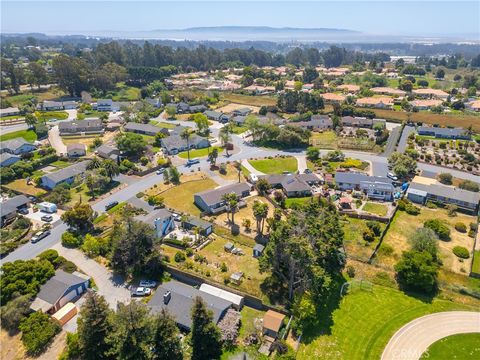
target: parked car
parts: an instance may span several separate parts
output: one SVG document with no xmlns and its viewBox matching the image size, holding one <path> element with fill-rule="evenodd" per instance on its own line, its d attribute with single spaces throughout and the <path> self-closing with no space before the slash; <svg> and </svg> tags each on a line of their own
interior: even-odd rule
<svg viewBox="0 0 480 360">
<path fill-rule="evenodd" d="M 151 294 L 151 289 L 146 287 L 135 287 L 132 292 L 132 296 L 147 296 Z"/>
<path fill-rule="evenodd" d="M 311 170 L 307 168 L 307 169 L 304 170 L 305 175 L 306 174 L 309 174 L 313 172 Z"/>
<path fill-rule="evenodd" d="M 161 168 L 155 172 L 157 173 L 155 174 L 159 175 L 163 174 L 165 172 L 165 168 Z"/>
<path fill-rule="evenodd" d="M 33 235 L 31 239 L 31 243 L 36 243 L 49 235 L 50 235 L 51 232 L 48 230 L 44 230 L 46 231 L 40 231 Z"/>
<path fill-rule="evenodd" d="M 258 180 L 258 176 L 256 174 L 252 173 L 249 175 L 249 179 L 251 183 L 256 184 L 256 183 Z"/>
<path fill-rule="evenodd" d="M 200 162 L 200 160 L 198 159 L 191 159 L 187 161 L 186 166 L 191 166 L 195 164 L 199 164 Z"/>
<path fill-rule="evenodd" d="M 118 201 L 114 201 L 109 203 L 105 206 L 105 211 L 107 211 L 114 207 L 114 206 L 118 205 Z"/>
<path fill-rule="evenodd" d="M 181 220 L 181 216 L 180 215 L 176 213 L 172 213 L 172 217 L 173 217 L 175 221 L 179 221 Z"/>
<path fill-rule="evenodd" d="M 156 286 L 156 282 L 152 280 L 142 280 L 139 282 L 139 286 L 141 287 L 150 288 L 154 288 Z"/>
<path fill-rule="evenodd" d="M 390 172 L 387 174 L 387 177 L 394 181 L 397 181 L 398 179 L 397 175 L 396 177 L 394 173 Z"/>
<path fill-rule="evenodd" d="M 47 222 L 52 222 L 53 220 L 53 219 L 52 215 L 43 215 L 41 218 L 42 221 Z"/>
<path fill-rule="evenodd" d="M 28 208 L 20 208 L 18 211 L 18 213 L 25 215 L 27 215 L 29 212 Z"/>
</svg>

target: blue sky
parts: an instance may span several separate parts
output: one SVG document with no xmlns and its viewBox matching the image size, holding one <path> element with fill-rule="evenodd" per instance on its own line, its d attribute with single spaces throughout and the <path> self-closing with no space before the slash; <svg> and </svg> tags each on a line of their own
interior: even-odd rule
<svg viewBox="0 0 480 360">
<path fill-rule="evenodd" d="M 87 1 L 64 0 L 60 1 L 7 1 L 1 0 L 1 31 L 6 32 L 41 32 L 53 34 L 91 34 L 104 31 L 147 31 L 157 29 L 174 29 L 203 26 L 221 26 L 226 25 L 288 27 L 302 27 L 309 28 L 318 27 L 351 29 L 372 34 L 411 35 L 442 35 L 476 33 L 480 33 L 480 1 L 392 1 L 388 0 L 376 1 L 237 1 L 230 0 L 212 1 Z"/>
</svg>

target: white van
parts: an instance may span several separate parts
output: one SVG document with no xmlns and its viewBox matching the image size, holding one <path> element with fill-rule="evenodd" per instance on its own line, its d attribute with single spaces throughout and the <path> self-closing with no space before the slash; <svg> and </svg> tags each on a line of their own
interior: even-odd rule
<svg viewBox="0 0 480 360">
<path fill-rule="evenodd" d="M 251 183 L 255 184 L 258 180 L 258 176 L 256 174 L 252 173 L 249 175 L 249 179 Z"/>
</svg>

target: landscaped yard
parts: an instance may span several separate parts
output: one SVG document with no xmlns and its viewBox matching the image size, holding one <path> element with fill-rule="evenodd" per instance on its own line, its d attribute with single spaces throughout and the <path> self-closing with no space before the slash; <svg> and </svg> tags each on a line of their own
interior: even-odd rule
<svg viewBox="0 0 480 360">
<path fill-rule="evenodd" d="M 480 358 L 480 333 L 470 333 L 468 334 L 459 334 L 447 337 L 440 340 L 431 345 L 426 352 L 422 355 L 421 360 L 434 360 L 453 359 L 472 360 Z"/>
<path fill-rule="evenodd" d="M 377 261 L 385 265 L 393 266 L 397 261 L 402 252 L 410 248 L 408 239 L 418 228 L 423 227 L 424 221 L 432 219 L 438 219 L 450 228 L 451 237 L 451 241 L 438 241 L 443 264 L 441 268 L 459 273 L 467 273 L 470 268 L 471 258 L 460 261 L 452 252 L 453 247 L 458 246 L 462 246 L 471 251 L 473 247 L 474 240 L 465 233 L 458 232 L 453 226 L 458 222 L 462 222 L 468 227 L 470 223 L 475 222 L 476 218 L 458 212 L 456 217 L 449 217 L 445 209 L 430 209 L 425 207 L 421 207 L 421 213 L 416 216 L 410 215 L 403 211 L 397 211 L 393 219 L 390 227 L 384 238 Z M 391 254 L 385 254 L 385 248 L 387 248 L 387 253 L 391 251 Z"/>
<path fill-rule="evenodd" d="M 286 198 L 285 201 L 285 205 L 287 208 L 291 208 L 295 205 L 302 205 L 307 203 L 312 200 L 312 197 L 302 197 L 300 198 Z"/>
<path fill-rule="evenodd" d="M 35 132 L 32 130 L 22 130 L 14 132 L 13 132 L 0 135 L 0 141 L 5 141 L 20 137 L 24 138 L 25 140 L 29 142 L 33 142 L 37 140 L 37 136 Z"/>
<path fill-rule="evenodd" d="M 318 147 L 322 149 L 337 149 L 337 141 L 338 139 L 336 133 L 333 131 L 327 131 L 323 132 L 313 132 L 310 139 L 310 144 L 314 146 Z"/>
<path fill-rule="evenodd" d="M 297 357 L 300 360 L 314 359 L 335 360 L 339 359 L 360 360 L 380 359 L 382 352 L 392 335 L 401 327 L 414 319 L 429 313 L 452 310 L 475 310 L 463 305 L 444 300 L 435 299 L 430 302 L 408 296 L 397 290 L 374 285 L 372 291 L 358 289 L 343 297 L 330 318 L 328 313 L 321 315 L 320 324 L 311 331 L 304 333 Z"/>
<path fill-rule="evenodd" d="M 377 215 L 382 216 L 386 216 L 388 209 L 386 205 L 377 203 L 370 202 L 366 202 L 362 209 L 367 212 Z"/>
<path fill-rule="evenodd" d="M 67 167 L 71 165 L 72 165 L 72 163 L 67 161 L 62 160 L 58 160 L 56 161 L 51 163 L 50 165 L 55 167 L 59 169 Z"/>
<path fill-rule="evenodd" d="M 219 155 L 223 152 L 223 148 L 215 146 L 215 147 L 206 148 L 200 149 L 196 149 L 190 150 L 190 159 L 198 158 L 199 157 L 203 157 L 207 156 L 209 152 L 211 152 L 215 149 L 217 149 Z M 188 157 L 187 151 L 185 151 L 178 154 L 179 158 L 187 159 Z"/>
<path fill-rule="evenodd" d="M 348 256 L 365 261 L 369 259 L 373 252 L 378 242 L 378 238 L 371 242 L 368 242 L 363 239 L 363 234 L 368 228 L 365 220 L 353 218 L 344 215 L 341 222 L 343 226 L 344 234 L 344 245 Z M 379 222 L 378 223 L 383 231 L 386 225 Z"/>
<path fill-rule="evenodd" d="M 249 163 L 257 170 L 263 173 L 268 174 L 280 174 L 284 172 L 289 172 L 293 173 L 297 171 L 297 162 L 296 158 L 292 157 L 278 157 L 274 158 L 269 158 L 257 160 L 249 160 Z"/>
</svg>

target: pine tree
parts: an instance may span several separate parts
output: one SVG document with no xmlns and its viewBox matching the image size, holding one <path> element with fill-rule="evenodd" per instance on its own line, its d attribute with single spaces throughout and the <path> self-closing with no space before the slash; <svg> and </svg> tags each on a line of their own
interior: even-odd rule
<svg viewBox="0 0 480 360">
<path fill-rule="evenodd" d="M 85 302 L 81 308 L 78 320 L 78 330 L 79 342 L 83 356 L 81 357 L 86 360 L 107 359 L 111 358 L 108 354 L 110 347 L 105 341 L 112 328 L 110 321 L 110 316 L 111 312 L 104 298 L 92 292 L 92 293 L 87 294 Z"/>
<path fill-rule="evenodd" d="M 178 337 L 178 330 L 174 321 L 166 310 L 162 309 L 159 315 L 154 319 L 154 350 L 153 359 L 158 360 L 183 360 L 183 355 L 180 341 Z"/>
<path fill-rule="evenodd" d="M 206 360 L 219 359 L 222 353 L 221 348 L 220 332 L 217 326 L 212 322 L 213 316 L 207 309 L 204 303 L 200 297 L 196 297 L 192 311 L 191 345 L 192 347 L 192 351 L 191 360 Z"/>
</svg>

